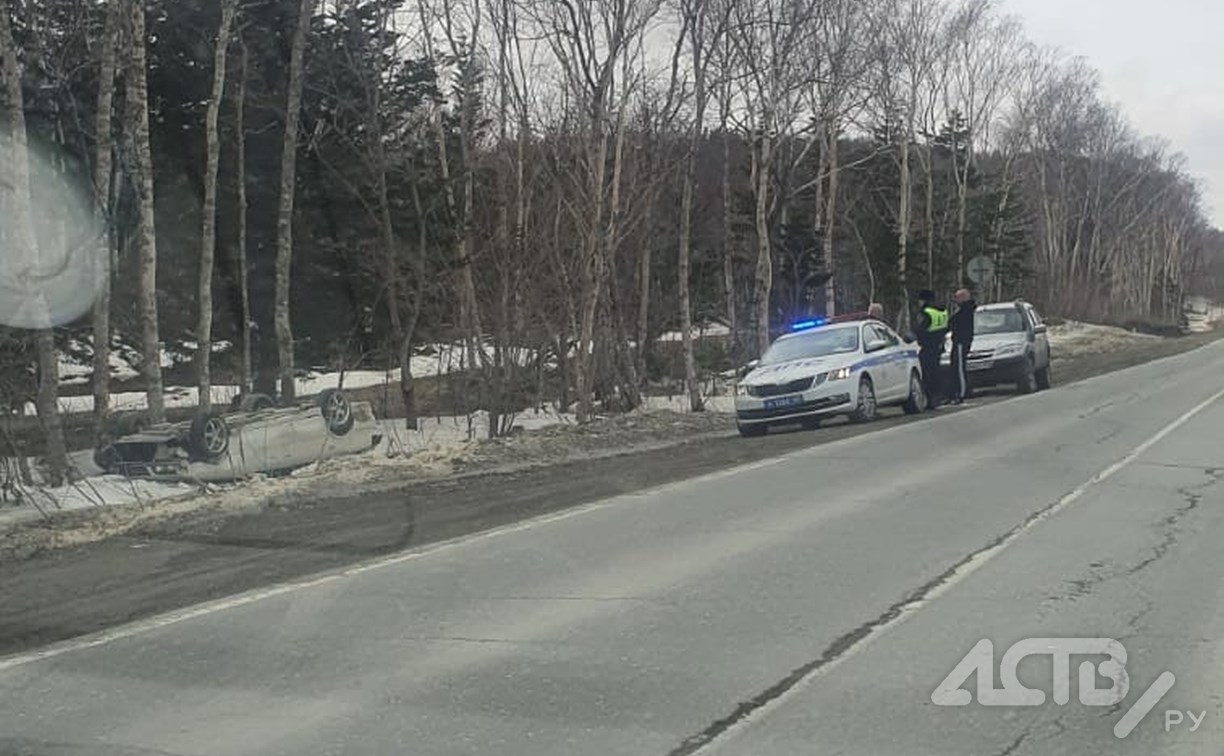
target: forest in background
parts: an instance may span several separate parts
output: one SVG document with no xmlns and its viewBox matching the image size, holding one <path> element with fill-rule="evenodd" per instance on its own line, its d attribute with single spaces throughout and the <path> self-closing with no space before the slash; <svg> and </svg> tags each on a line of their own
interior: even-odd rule
<svg viewBox="0 0 1224 756">
<path fill-rule="evenodd" d="M 106 263 L 87 312 L 71 321 L 0 330 L 0 399 L 10 408 L 35 400 L 53 475 L 66 472 L 56 351 L 72 336 L 93 342 L 95 424 L 102 434 L 110 417 L 109 349 L 121 341 L 150 357 L 171 341 L 196 347 L 192 379 L 202 390 L 221 380 L 292 400 L 293 377 L 307 366 L 400 368 L 403 413 L 415 423 L 417 384 L 410 358 L 424 343 L 464 344 L 468 403 L 498 418 L 533 402 L 558 401 L 586 421 L 599 408 L 631 409 L 654 381 L 679 379 L 698 410 L 704 374 L 754 358 L 793 318 L 858 310 L 878 300 L 895 326 L 905 330 L 915 289 L 946 292 L 965 284 L 965 263 L 985 255 L 997 273 L 980 300 L 1025 297 L 1049 314 L 1115 324 L 1172 324 L 1188 294 L 1218 295 L 1224 238 L 1203 209 L 1198 182 L 1163 140 L 1135 132 L 1086 62 L 1034 44 L 988 0 L 1 0 L 0 247 L 6 259 L 84 244 Z M 86 197 L 97 237 L 69 242 L 55 187 L 68 185 Z M 151 420 L 165 417 L 163 366 L 155 356 L 140 367 Z M 729 342 L 714 356 L 691 338 L 694 322 L 728 325 Z M 682 333 L 677 355 L 658 344 L 660 333 Z M 221 339 L 237 346 L 222 359 L 213 348 Z M 31 170 L 31 156 L 46 156 L 47 171 Z"/>
</svg>

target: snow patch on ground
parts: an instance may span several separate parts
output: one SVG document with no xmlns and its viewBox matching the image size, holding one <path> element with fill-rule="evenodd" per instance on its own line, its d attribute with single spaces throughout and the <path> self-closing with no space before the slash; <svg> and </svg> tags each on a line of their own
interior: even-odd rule
<svg viewBox="0 0 1224 756">
<path fill-rule="evenodd" d="M 1123 328 L 1070 321 L 1049 327 L 1047 334 L 1053 359 L 1065 359 L 1105 353 L 1137 344 L 1150 343 L 1161 340 L 1160 336 L 1130 331 Z"/>
<path fill-rule="evenodd" d="M 692 339 L 697 340 L 708 338 L 725 338 L 731 335 L 730 328 L 722 323 L 708 323 L 710 324 L 694 325 L 690 331 Z M 679 329 L 663 333 L 657 340 L 663 342 L 680 342 L 683 338 L 683 331 Z"/>
</svg>

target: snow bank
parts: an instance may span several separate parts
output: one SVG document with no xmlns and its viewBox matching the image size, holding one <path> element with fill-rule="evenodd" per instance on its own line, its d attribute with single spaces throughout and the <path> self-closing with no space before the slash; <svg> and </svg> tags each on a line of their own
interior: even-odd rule
<svg viewBox="0 0 1224 756">
<path fill-rule="evenodd" d="M 643 397 L 642 410 L 648 412 L 668 411 L 680 413 L 689 412 L 689 401 L 686 394 L 677 394 L 672 396 L 651 396 Z M 704 396 L 705 410 L 709 412 L 722 413 L 734 413 L 734 398 L 728 395 Z"/>
<path fill-rule="evenodd" d="M 1073 358 L 1109 352 L 1137 344 L 1149 343 L 1161 340 L 1160 336 L 1130 331 L 1122 328 L 1072 321 L 1068 321 L 1062 324 L 1049 327 L 1047 333 L 1053 359 Z"/>
<path fill-rule="evenodd" d="M 86 478 L 79 482 L 58 488 L 24 488 L 21 492 L 25 499 L 25 504 L 0 508 L 0 528 L 36 520 L 47 514 L 111 506 L 153 503 L 192 495 L 200 491 L 197 487 L 185 484 L 155 482 L 129 479 L 121 476 L 100 476 Z"/>
<path fill-rule="evenodd" d="M 711 323 L 702 325 L 694 325 L 691 330 L 691 338 L 698 340 L 706 338 L 723 338 L 731 336 L 730 327 L 720 323 Z M 683 338 L 682 330 L 664 332 L 657 340 L 661 342 L 680 342 Z"/>
</svg>

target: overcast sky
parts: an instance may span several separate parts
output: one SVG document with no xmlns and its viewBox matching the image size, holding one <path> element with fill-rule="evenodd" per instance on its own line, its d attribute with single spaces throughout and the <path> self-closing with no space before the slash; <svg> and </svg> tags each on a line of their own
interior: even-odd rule
<svg viewBox="0 0 1224 756">
<path fill-rule="evenodd" d="M 1224 0 L 1164 0 L 1158 4 L 1147 0 L 1002 0 L 1003 11 L 1023 18 L 1029 38 L 1036 43 L 1055 45 L 1071 54 L 1084 56 L 1101 72 L 1107 98 L 1121 104 L 1135 127 L 1144 133 L 1161 135 L 1169 139 L 1174 149 L 1187 157 L 1189 172 L 1204 181 L 1204 203 L 1216 225 L 1224 227 L 1224 44 L 1219 43 L 1224 27 Z"/>
</svg>

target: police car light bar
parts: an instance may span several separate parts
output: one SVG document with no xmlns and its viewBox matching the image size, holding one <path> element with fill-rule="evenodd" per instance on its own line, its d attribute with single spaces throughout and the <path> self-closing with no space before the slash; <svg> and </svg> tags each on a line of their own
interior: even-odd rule
<svg viewBox="0 0 1224 756">
<path fill-rule="evenodd" d="M 822 319 L 813 319 L 809 320 L 801 321 L 792 324 L 790 327 L 792 331 L 798 331 L 809 330 L 824 325 L 825 321 Z"/>
</svg>

